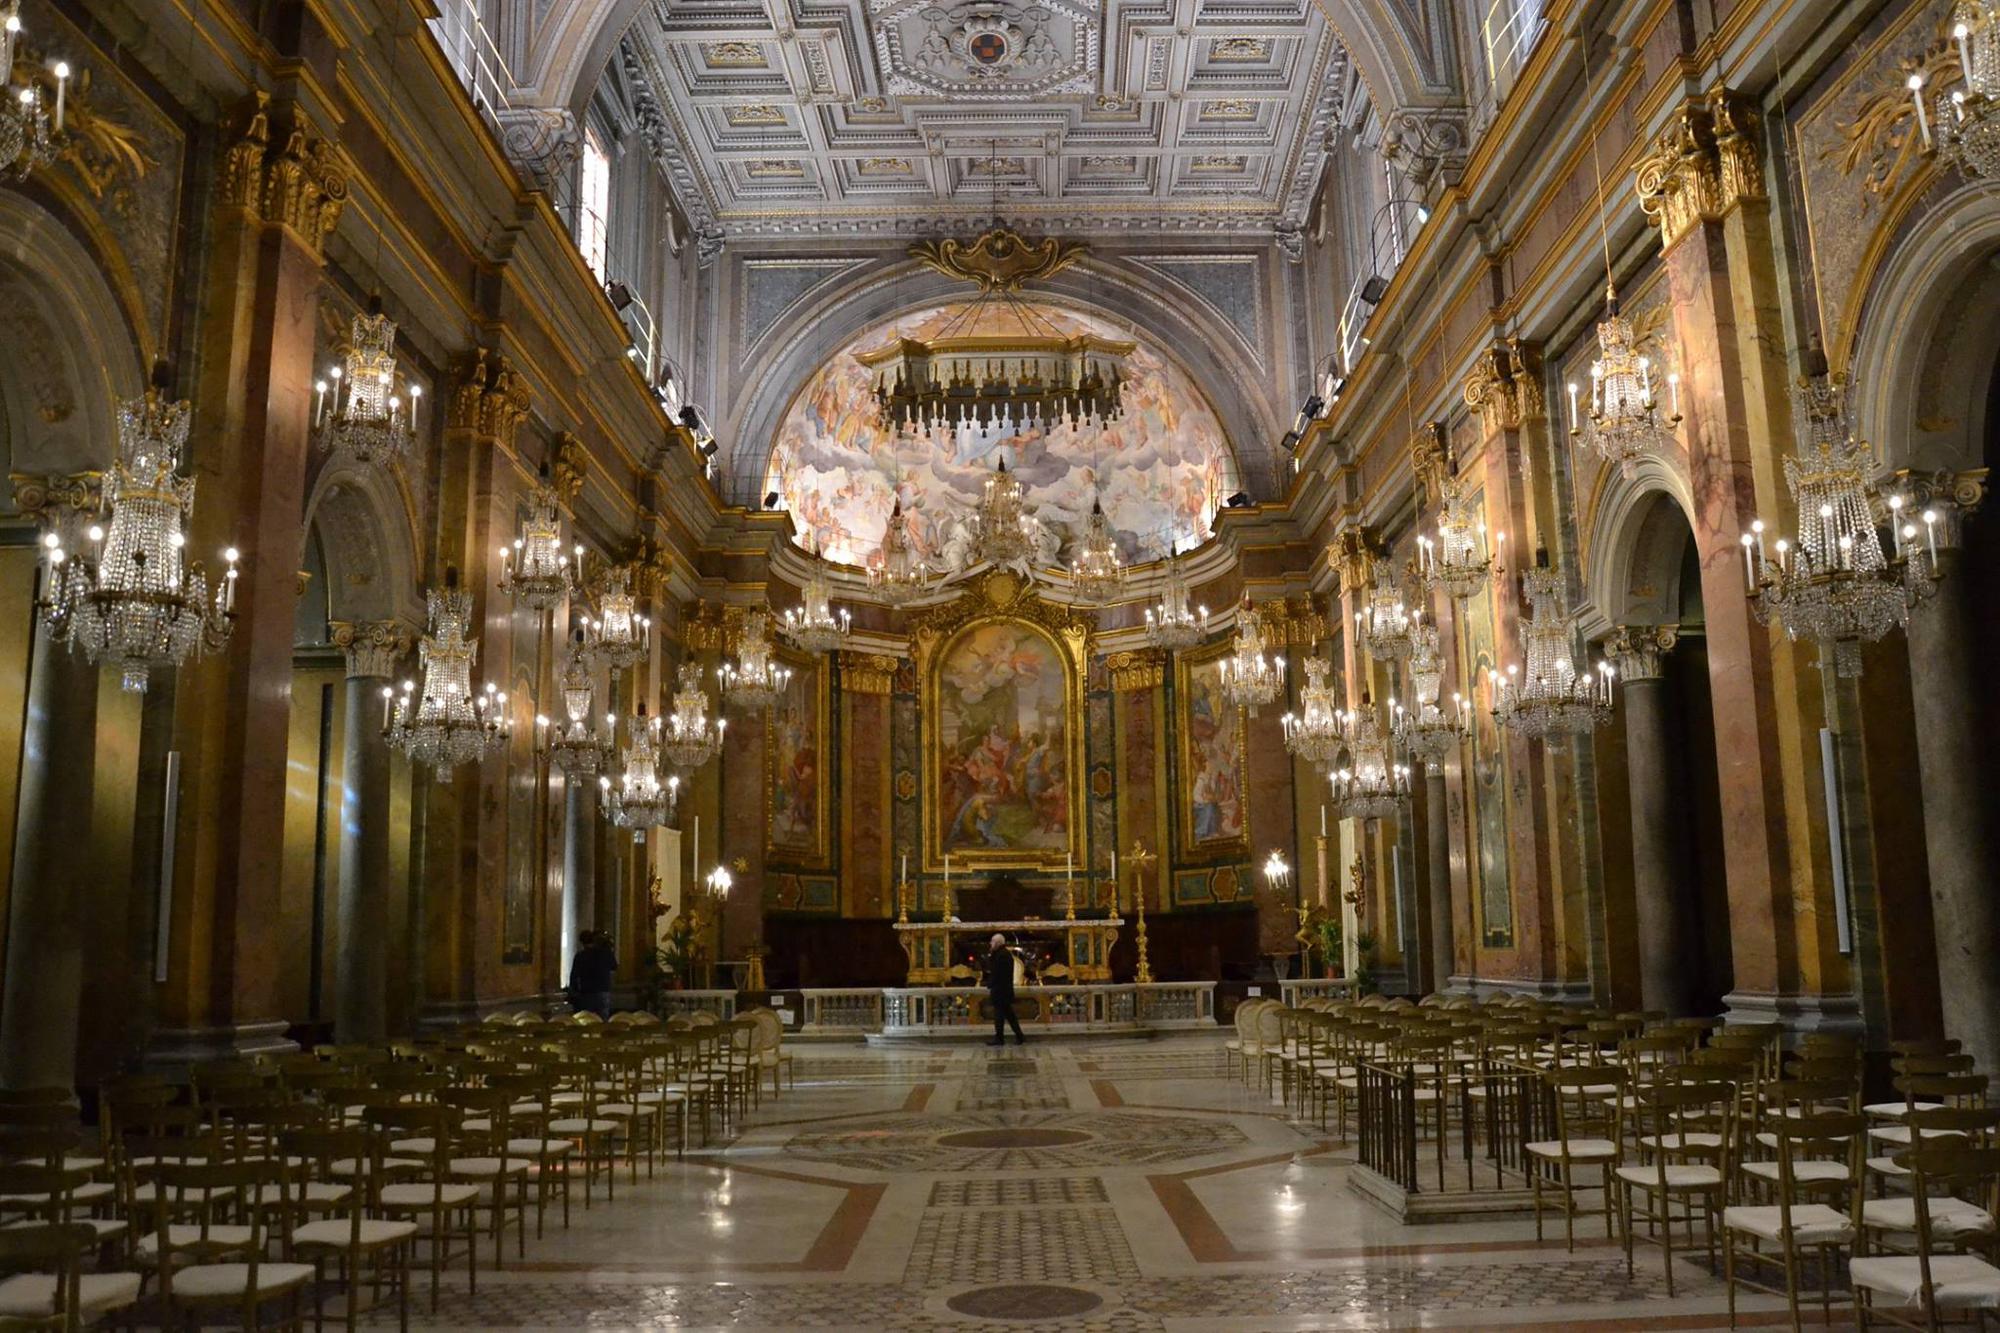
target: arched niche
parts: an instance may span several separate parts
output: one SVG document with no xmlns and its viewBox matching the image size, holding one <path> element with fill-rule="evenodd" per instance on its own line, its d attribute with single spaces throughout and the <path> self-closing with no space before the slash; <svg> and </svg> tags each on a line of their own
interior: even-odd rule
<svg viewBox="0 0 2000 1333">
<path fill-rule="evenodd" d="M 1857 429 L 1874 447 L 1887 469 L 1962 470 L 1984 466 L 1986 442 L 1996 430 L 1990 398 L 1995 376 L 1993 329 L 2000 326 L 2000 189 L 1975 184 L 1956 191 L 1927 214 L 1878 269 L 1867 300 L 1850 367 Z"/>
<path fill-rule="evenodd" d="M 1688 588 L 1682 572 L 1693 539 L 1691 516 L 1695 512 L 1686 474 L 1662 459 L 1641 459 L 1629 474 L 1618 468 L 1608 469 L 1596 494 L 1583 544 L 1585 606 L 1582 626 L 1589 637 L 1598 637 L 1624 624 L 1680 624 L 1690 600 L 1698 609 L 1701 595 L 1698 580 Z"/>
<path fill-rule="evenodd" d="M 1032 289 L 1035 301 L 1129 327 L 1164 352 L 1178 370 L 1197 386 L 1219 422 L 1236 463 L 1239 484 L 1266 499 L 1279 488 L 1274 465 L 1268 455 L 1291 410 L 1270 398 L 1273 376 L 1253 363 L 1196 302 L 1150 291 L 1128 272 L 1089 263 Z M 831 284 L 768 338 L 757 357 L 762 371 L 750 393 L 734 405 L 720 433 L 731 449 L 726 465 L 736 502 L 754 504 L 780 427 L 802 387 L 829 360 L 857 338 L 914 311 L 968 300 L 968 286 L 911 263 L 866 272 L 849 281 Z"/>
<path fill-rule="evenodd" d="M 306 600 L 313 606 L 310 622 L 323 630 L 325 621 L 371 621 L 401 619 L 414 628 L 422 628 L 424 612 L 417 579 L 420 544 L 415 513 L 402 473 L 334 457 L 320 470 L 307 503 L 306 524 L 309 549 L 316 547 L 324 577 L 324 586 L 307 588 Z M 301 613 L 301 634 L 307 633 L 308 615 Z"/>
<path fill-rule="evenodd" d="M 146 380 L 136 345 L 119 313 L 120 307 L 96 262 L 54 216 L 20 193 L 0 190 L 0 345 L 8 349 L 0 369 L 0 473 L 63 474 L 107 468 L 116 453 L 116 405 L 143 392 Z"/>
</svg>

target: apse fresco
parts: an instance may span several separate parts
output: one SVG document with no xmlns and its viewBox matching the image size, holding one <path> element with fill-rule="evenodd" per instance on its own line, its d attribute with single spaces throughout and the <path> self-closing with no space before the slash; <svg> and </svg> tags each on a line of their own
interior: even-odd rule
<svg viewBox="0 0 2000 1333">
<path fill-rule="evenodd" d="M 878 551 L 893 503 L 900 497 L 917 547 L 934 564 L 950 567 L 959 548 L 953 540 L 999 456 L 1021 476 L 1030 512 L 1043 524 L 1043 564 L 1057 551 L 1066 560 L 1068 542 L 1090 511 L 1096 487 L 1128 561 L 1154 558 L 1171 537 L 1183 548 L 1208 537 L 1213 512 L 1237 486 L 1232 455 L 1215 416 L 1189 378 L 1143 339 L 1129 362 L 1121 417 L 1107 425 L 1052 430 L 968 429 L 936 438 L 885 430 L 873 393 L 875 377 L 854 355 L 901 337 L 927 337 L 967 310 L 958 305 L 922 310 L 870 331 L 841 350 L 806 383 L 780 427 L 763 488 L 779 492 L 802 533 L 833 560 L 862 566 Z M 1033 311 L 1066 335 L 1095 334 L 1133 341 L 1133 331 L 1064 309 L 1036 304 Z M 991 322 L 1010 332 L 1019 326 L 1011 317 L 999 312 Z"/>
<path fill-rule="evenodd" d="M 939 847 L 952 855 L 1060 851 L 1070 846 L 1071 742 L 1070 676 L 1059 645 L 1044 632 L 1019 622 L 984 622 L 965 631 L 946 648 L 938 669 L 937 759 L 938 813 L 943 819 Z"/>
</svg>

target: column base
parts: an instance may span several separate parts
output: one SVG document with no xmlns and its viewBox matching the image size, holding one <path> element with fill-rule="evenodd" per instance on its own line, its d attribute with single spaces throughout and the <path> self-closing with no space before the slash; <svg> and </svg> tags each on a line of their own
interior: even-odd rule
<svg viewBox="0 0 2000 1333">
<path fill-rule="evenodd" d="M 168 1070 L 213 1061 L 297 1051 L 300 1046 L 285 1035 L 290 1025 L 280 1019 L 264 1022 L 200 1028 L 156 1030 L 149 1039 L 142 1057 L 143 1066 L 155 1070 Z"/>
<path fill-rule="evenodd" d="M 1858 999 L 1851 995 L 1789 994 L 1733 991 L 1723 997 L 1725 1021 L 1730 1024 L 1779 1023 L 1789 1031 L 1799 1033 L 1822 1032 L 1860 1035 L 1864 1030 Z"/>
<path fill-rule="evenodd" d="M 1589 981 L 1526 980 L 1508 978 L 1488 979 L 1459 974 L 1450 977 L 1443 993 L 1454 995 L 1469 995 L 1482 999 L 1501 994 L 1522 995 L 1569 1004 L 1587 1005 L 1594 1000 Z"/>
</svg>

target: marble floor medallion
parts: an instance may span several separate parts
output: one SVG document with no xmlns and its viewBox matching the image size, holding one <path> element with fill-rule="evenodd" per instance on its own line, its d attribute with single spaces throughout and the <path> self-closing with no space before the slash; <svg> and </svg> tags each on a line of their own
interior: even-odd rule
<svg viewBox="0 0 2000 1333">
<path fill-rule="evenodd" d="M 574 1205 L 567 1230 L 552 1208 L 545 1238 L 529 1233 L 525 1260 L 510 1243 L 496 1272 L 483 1245 L 476 1290 L 469 1290 L 462 1255 L 453 1258 L 432 1313 L 426 1273 L 416 1281 L 412 1326 L 456 1330 L 754 1330 L 758 1333 L 911 1333 L 989 1328 L 1115 1333 L 1297 1333 L 1301 1330 L 1531 1330 L 1542 1333 L 1726 1329 L 1724 1290 L 1701 1253 L 1676 1257 L 1671 1298 L 1661 1251 L 1641 1246 L 1631 1272 L 1594 1217 L 1568 1251 L 1559 1224 L 1538 1244 L 1531 1218 L 1489 1218 L 1405 1227 L 1356 1193 L 1354 1145 L 1289 1111 L 1265 1089 L 1225 1069 L 1219 1032 L 1149 1042 L 1081 1041 L 1041 1046 L 999 1062 L 973 1050 L 883 1053 L 854 1046 L 791 1046 L 797 1081 L 709 1142 L 618 1182 L 616 1201 Z M 1787 1325 L 1782 1299 L 1742 1293 L 1738 1328 Z M 361 1317 L 370 1328 L 394 1328 L 394 1302 Z M 330 1291 L 325 1317 L 344 1320 L 339 1295 Z M 1832 1328 L 1848 1328 L 1836 1303 Z"/>
<path fill-rule="evenodd" d="M 1083 1288 L 1042 1284 L 982 1286 L 951 1296 L 945 1304 L 954 1312 L 985 1319 L 1029 1321 L 1075 1317 L 1094 1311 L 1104 1304 L 1102 1296 Z"/>
</svg>

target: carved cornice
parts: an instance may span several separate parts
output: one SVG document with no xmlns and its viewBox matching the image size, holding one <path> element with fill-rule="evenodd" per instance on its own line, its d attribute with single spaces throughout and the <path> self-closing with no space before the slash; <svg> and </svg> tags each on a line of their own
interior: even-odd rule
<svg viewBox="0 0 2000 1333">
<path fill-rule="evenodd" d="M 1684 101 L 1636 169 L 1636 182 L 1642 208 L 1660 227 L 1663 246 L 1670 247 L 1702 221 L 1717 221 L 1742 202 L 1766 198 L 1754 136 L 1755 114 L 1748 101 L 1732 90 L 1718 86 L 1703 100 Z"/>
<path fill-rule="evenodd" d="M 1413 436 L 1409 447 L 1413 473 L 1424 490 L 1426 505 L 1434 509 L 1442 507 L 1453 473 L 1446 426 L 1441 420 L 1428 423 Z"/>
<path fill-rule="evenodd" d="M 587 449 L 578 437 L 563 431 L 554 438 L 550 456 L 550 484 L 563 508 L 573 513 L 575 502 L 587 479 L 589 457 Z"/>
<path fill-rule="evenodd" d="M 1160 649 L 1148 649 L 1116 652 L 1107 656 L 1106 663 L 1114 692 L 1133 692 L 1158 688 L 1164 683 L 1166 656 Z"/>
<path fill-rule="evenodd" d="M 1635 626 L 1620 626 L 1605 640 L 1605 653 L 1620 679 L 1626 683 L 1659 679 L 1663 673 L 1665 658 L 1678 641 L 1679 633 L 1677 627 L 1661 625 L 1639 625 Z"/>
<path fill-rule="evenodd" d="M 345 653 L 348 677 L 385 678 L 394 675 L 397 662 L 409 652 L 414 640 L 414 632 L 404 622 L 393 620 L 356 622 L 331 622 L 331 642 Z"/>
<path fill-rule="evenodd" d="M 989 615 L 1013 616 L 1043 626 L 1061 639 L 1066 638 L 1080 646 L 1087 645 L 1094 629 L 1094 617 L 1062 604 L 1046 601 L 1036 594 L 1031 583 L 1007 569 L 995 569 L 967 583 L 965 592 L 954 600 L 910 615 L 912 641 L 920 645 L 941 639 L 972 620 Z"/>
<path fill-rule="evenodd" d="M 526 381 L 500 353 L 481 348 L 473 351 L 460 364 L 447 407 L 446 428 L 466 431 L 511 449 L 518 426 L 528 416 L 532 400 Z"/>
<path fill-rule="evenodd" d="M 1920 471 L 1905 469 L 1895 473 L 1895 491 L 1904 496 L 1909 506 L 1905 514 L 1931 512 L 1936 518 L 1930 538 L 1939 548 L 1956 550 L 1961 543 L 1963 522 L 1979 508 L 1984 498 L 1988 469 L 1980 468 L 1954 472 L 1950 470 Z"/>
<path fill-rule="evenodd" d="M 1378 554 L 1377 546 L 1369 530 L 1360 524 L 1342 529 L 1336 536 L 1330 555 L 1339 577 L 1339 592 L 1342 597 L 1358 596 L 1373 585 Z"/>
<path fill-rule="evenodd" d="M 1256 609 L 1266 644 L 1274 646 L 1283 645 L 1312 646 L 1327 637 L 1328 626 L 1326 616 L 1319 610 L 1310 594 L 1299 594 L 1262 603 Z"/>
<path fill-rule="evenodd" d="M 335 228 L 348 194 L 347 174 L 332 143 L 316 131 L 298 108 L 288 105 L 274 111 L 269 93 L 254 92 L 240 110 L 240 131 L 224 152 L 217 197 L 224 203 L 288 229 L 316 257 Z"/>
<path fill-rule="evenodd" d="M 16 508 L 22 515 L 34 518 L 42 528 L 48 529 L 79 515 L 101 512 L 103 472 L 86 471 L 81 473 L 44 475 L 23 473 L 10 473 Z"/>
<path fill-rule="evenodd" d="M 899 659 L 887 655 L 854 651 L 842 651 L 839 655 L 841 689 L 849 693 L 873 695 L 892 695 Z"/>
<path fill-rule="evenodd" d="M 1014 292 L 1030 281 L 1050 279 L 1080 260 L 1088 250 L 1085 242 L 1060 240 L 1048 237 L 1032 241 L 1005 226 L 988 230 L 969 243 L 952 238 L 917 242 L 907 250 L 911 258 L 944 276 L 978 285 L 983 292 Z"/>
<path fill-rule="evenodd" d="M 1517 339 L 1491 345 L 1479 359 L 1463 384 L 1463 396 L 1467 405 L 1480 413 L 1484 433 L 1489 436 L 1546 419 L 1546 399 L 1541 380 L 1542 359 L 1539 345 Z"/>
</svg>

